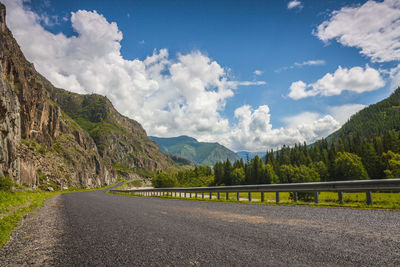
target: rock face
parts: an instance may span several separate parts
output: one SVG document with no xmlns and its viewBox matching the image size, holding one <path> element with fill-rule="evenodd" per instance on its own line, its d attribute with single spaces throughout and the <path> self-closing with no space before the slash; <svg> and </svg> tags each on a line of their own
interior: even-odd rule
<svg viewBox="0 0 400 267">
<path fill-rule="evenodd" d="M 0 178 L 5 173 L 15 181 L 20 182 L 20 159 L 17 150 L 17 146 L 21 141 L 21 135 L 20 128 L 21 124 L 20 117 L 20 107 L 17 96 L 9 84 L 4 79 L 0 79 Z M 0 64 L 0 73 L 3 73 L 3 69 Z"/>
<path fill-rule="evenodd" d="M 0 157 L 0 175 L 5 175 L 12 178 L 15 182 L 41 188 L 54 187 L 60 188 L 67 185 L 79 187 L 96 187 L 116 182 L 119 176 L 111 164 L 122 164 L 127 168 L 138 167 L 154 170 L 168 167 L 168 159 L 148 137 L 145 132 L 138 123 L 119 114 L 105 97 L 95 95 L 91 96 L 85 96 L 69 93 L 64 90 L 55 88 L 51 83 L 37 72 L 32 64 L 27 61 L 7 26 L 5 18 L 6 13 L 4 5 L 0 4 L 0 74 Z M 74 115 L 68 105 L 73 104 L 70 99 L 81 99 L 79 109 L 83 112 L 87 111 L 93 97 L 96 101 L 101 98 L 105 104 L 97 107 L 100 114 L 108 114 L 98 122 L 95 115 L 91 120 L 82 120 L 78 117 L 70 118 Z M 88 121 L 90 125 L 99 126 L 99 122 L 105 127 L 85 127 Z"/>
<path fill-rule="evenodd" d="M 112 104 L 106 97 L 95 94 L 87 95 L 81 95 L 56 88 L 52 88 L 50 92 L 50 98 L 55 102 L 73 119 L 83 128 L 88 132 L 95 142 L 102 158 L 113 165 L 126 169 L 145 169 L 153 171 L 160 169 L 165 169 L 172 164 L 171 159 L 161 152 L 156 143 L 151 140 L 147 135 L 145 131 L 139 123 L 122 115 L 116 111 Z"/>
</svg>

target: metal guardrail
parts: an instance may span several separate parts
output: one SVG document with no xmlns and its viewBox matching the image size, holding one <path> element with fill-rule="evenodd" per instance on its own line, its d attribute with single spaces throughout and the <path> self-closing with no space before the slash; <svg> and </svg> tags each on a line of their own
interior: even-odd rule
<svg viewBox="0 0 400 267">
<path fill-rule="evenodd" d="M 264 192 L 276 192 L 276 202 L 279 202 L 279 192 L 293 192 L 294 201 L 297 201 L 297 192 L 314 192 L 314 202 L 319 203 L 319 192 L 337 192 L 338 196 L 339 202 L 343 204 L 343 192 L 366 192 L 367 205 L 373 205 L 372 192 L 377 191 L 400 191 L 400 179 L 377 179 L 375 180 L 357 180 L 345 181 L 325 182 L 278 184 L 241 185 L 231 186 L 200 187 L 180 188 L 156 188 L 146 189 L 124 190 L 110 190 L 110 192 L 114 192 L 133 193 L 148 196 L 173 196 L 174 192 L 176 197 L 178 192 L 181 198 L 183 192 L 185 198 L 187 193 L 189 193 L 191 198 L 194 192 L 196 199 L 199 192 L 203 200 L 204 198 L 204 194 L 209 193 L 210 200 L 212 197 L 212 193 L 217 193 L 217 198 L 220 199 L 220 193 L 226 193 L 226 199 L 230 199 L 228 193 L 237 192 L 237 200 L 240 200 L 239 195 L 240 192 L 248 192 L 248 198 L 251 202 L 251 192 L 261 192 L 261 201 L 264 202 Z"/>
</svg>

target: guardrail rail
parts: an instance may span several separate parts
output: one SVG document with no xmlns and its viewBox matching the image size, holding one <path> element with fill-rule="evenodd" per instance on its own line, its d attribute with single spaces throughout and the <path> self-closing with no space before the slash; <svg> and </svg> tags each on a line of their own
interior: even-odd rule
<svg viewBox="0 0 400 267">
<path fill-rule="evenodd" d="M 237 193 L 237 199 L 239 202 L 241 192 L 248 192 L 248 200 L 251 201 L 253 192 L 261 192 L 261 202 L 264 202 L 264 192 L 276 192 L 276 203 L 280 202 L 279 192 L 293 192 L 293 198 L 296 202 L 298 198 L 297 192 L 310 192 L 314 193 L 314 202 L 319 204 L 319 192 L 338 192 L 338 199 L 341 204 L 344 204 L 343 192 L 366 192 L 366 200 L 368 205 L 373 205 L 372 192 L 383 191 L 389 191 L 391 192 L 400 191 L 400 178 L 394 179 L 359 180 L 344 181 L 324 182 L 302 183 L 274 184 L 243 185 L 229 186 L 200 187 L 178 188 L 157 188 L 145 189 L 123 190 L 110 190 L 110 192 L 132 193 L 145 196 L 173 196 L 174 193 L 176 198 L 179 192 L 179 197 L 182 197 L 182 193 L 185 198 L 187 193 L 191 199 L 194 193 L 196 199 L 200 193 L 203 200 L 208 192 L 208 194 L 210 199 L 212 199 L 212 193 L 217 193 L 217 199 L 220 199 L 220 194 L 225 193 L 227 201 L 229 198 L 229 193 Z"/>
</svg>

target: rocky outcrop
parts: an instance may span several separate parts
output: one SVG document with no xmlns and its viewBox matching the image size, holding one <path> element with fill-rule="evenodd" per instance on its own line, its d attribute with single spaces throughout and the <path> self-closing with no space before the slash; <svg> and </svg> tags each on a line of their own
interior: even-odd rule
<svg viewBox="0 0 400 267">
<path fill-rule="evenodd" d="M 171 159 L 159 150 L 157 144 L 150 139 L 141 125 L 137 122 L 120 114 L 106 97 L 94 94 L 88 95 L 80 95 L 56 88 L 53 88 L 49 91 L 51 100 L 60 105 L 63 110 L 80 125 L 87 130 L 97 145 L 99 152 L 103 159 L 112 164 L 117 165 L 125 169 L 145 169 L 153 171 L 160 169 L 166 169 L 173 164 Z"/>
<path fill-rule="evenodd" d="M 20 158 L 18 152 L 18 145 L 21 141 L 21 135 L 20 130 L 21 126 L 20 115 L 20 105 L 17 96 L 11 87 L 10 84 L 3 79 L 0 79 L 0 177 L 5 175 L 11 178 L 17 182 L 20 182 Z M 0 73 L 2 73 L 2 67 L 0 64 Z"/>
<path fill-rule="evenodd" d="M 7 27 L 5 17 L 6 13 L 4 5 L 0 4 L 0 155 L 0 175 L 5 175 L 12 178 L 15 182 L 41 188 L 70 186 L 83 187 L 96 187 L 116 182 L 121 172 L 117 173 L 116 169 L 130 170 L 127 175 L 133 175 L 134 170 L 152 170 L 165 169 L 173 162 L 161 152 L 156 144 L 147 137 L 146 133 L 139 123 L 118 113 L 107 98 L 99 95 L 82 95 L 71 93 L 62 89 L 55 88 L 50 82 L 37 72 L 32 64 L 26 60 L 16 41 Z"/>
<path fill-rule="evenodd" d="M 3 174 L 8 176 L 16 182 L 36 187 L 50 185 L 54 186 L 71 185 L 79 187 L 94 187 L 112 183 L 117 180 L 117 175 L 110 164 L 106 164 L 98 152 L 97 147 L 91 136 L 63 112 L 59 105 L 51 101 L 48 92 L 54 86 L 37 72 L 32 64 L 27 61 L 5 23 L 5 6 L 0 4 L 0 71 L 1 75 L 0 86 L 0 120 L 1 140 L 0 164 Z"/>
</svg>

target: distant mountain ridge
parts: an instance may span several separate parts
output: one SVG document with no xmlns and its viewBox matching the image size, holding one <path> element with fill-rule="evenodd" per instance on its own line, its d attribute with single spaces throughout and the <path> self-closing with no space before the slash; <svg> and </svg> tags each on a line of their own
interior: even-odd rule
<svg viewBox="0 0 400 267">
<path fill-rule="evenodd" d="M 235 153 L 244 160 L 247 160 L 247 156 L 249 160 L 250 160 L 256 156 L 260 157 L 261 158 L 265 157 L 266 153 L 267 152 L 252 152 L 244 151 L 240 151 Z"/>
<path fill-rule="evenodd" d="M 224 161 L 228 159 L 231 161 L 235 161 L 241 158 L 236 154 L 236 153 L 223 146 L 218 143 L 199 142 L 194 138 L 187 136 L 182 136 L 167 138 L 158 137 L 150 136 L 151 139 L 156 142 L 162 151 L 167 154 L 180 156 L 192 161 L 197 165 L 213 165 L 217 162 Z"/>
</svg>

